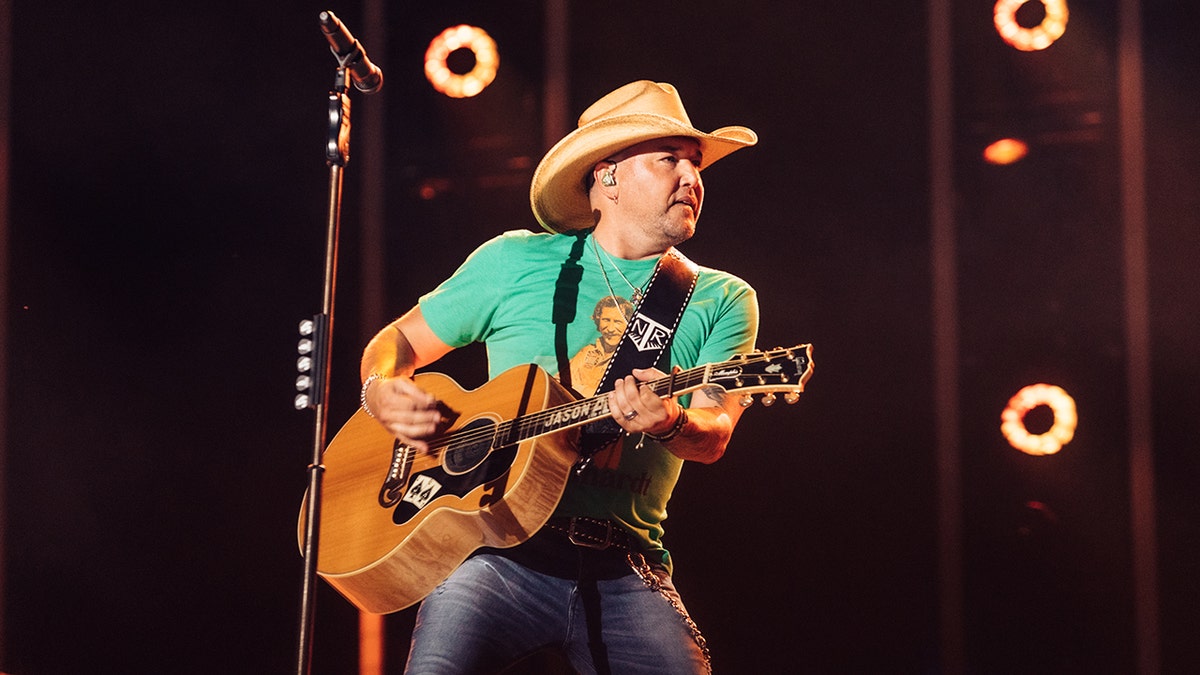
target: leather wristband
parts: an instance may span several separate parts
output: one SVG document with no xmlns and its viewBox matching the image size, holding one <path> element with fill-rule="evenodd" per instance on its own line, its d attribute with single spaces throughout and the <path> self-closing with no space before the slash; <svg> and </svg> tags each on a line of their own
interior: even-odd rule
<svg viewBox="0 0 1200 675">
<path fill-rule="evenodd" d="M 679 435 L 688 422 L 687 408 L 680 406 L 680 412 L 671 428 L 662 434 L 645 433 L 646 436 L 660 443 L 664 443 L 673 439 Z"/>
</svg>

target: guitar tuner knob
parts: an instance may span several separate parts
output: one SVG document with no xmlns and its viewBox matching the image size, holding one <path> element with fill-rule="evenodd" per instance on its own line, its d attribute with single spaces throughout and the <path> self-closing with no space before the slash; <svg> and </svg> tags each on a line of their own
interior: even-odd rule
<svg viewBox="0 0 1200 675">
<path fill-rule="evenodd" d="M 800 392 L 796 391 L 792 391 L 785 394 L 784 399 L 786 403 L 790 405 L 798 402 L 800 398 Z"/>
<path fill-rule="evenodd" d="M 761 399 L 762 406 L 769 407 L 776 401 L 776 397 L 774 393 L 767 392 Z"/>
<path fill-rule="evenodd" d="M 753 396 L 749 394 L 745 394 L 739 398 L 739 405 L 744 408 L 750 407 L 753 403 Z"/>
</svg>

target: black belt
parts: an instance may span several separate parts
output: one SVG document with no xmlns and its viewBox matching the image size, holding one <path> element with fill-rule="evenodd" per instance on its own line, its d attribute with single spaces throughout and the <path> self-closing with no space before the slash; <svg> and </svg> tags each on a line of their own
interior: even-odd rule
<svg viewBox="0 0 1200 675">
<path fill-rule="evenodd" d="M 619 578 L 635 572 L 628 559 L 630 553 L 641 553 L 642 547 L 631 533 L 615 522 L 585 517 L 558 517 L 552 519 L 525 542 L 509 548 L 481 548 L 475 552 L 501 556 L 541 573 L 564 579 L 585 580 L 602 580 Z"/>
<path fill-rule="evenodd" d="M 633 535 L 621 525 L 612 521 L 583 517 L 559 517 L 550 519 L 544 528 L 565 534 L 569 542 L 580 547 L 602 550 L 613 548 L 635 552 L 640 550 Z"/>
</svg>

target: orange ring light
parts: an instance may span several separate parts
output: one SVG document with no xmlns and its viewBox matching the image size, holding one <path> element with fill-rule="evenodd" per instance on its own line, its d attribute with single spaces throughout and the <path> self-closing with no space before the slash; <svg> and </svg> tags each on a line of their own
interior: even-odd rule
<svg viewBox="0 0 1200 675">
<path fill-rule="evenodd" d="M 1019 50 L 1026 51 L 1044 50 L 1064 34 L 1069 15 L 1066 0 L 1039 0 L 1045 8 L 1045 16 L 1039 25 L 1031 28 L 1022 27 L 1017 21 L 1015 14 L 1028 0 L 998 0 L 994 7 L 994 22 L 998 32 L 1005 42 Z"/>
<path fill-rule="evenodd" d="M 1001 431 L 1012 447 L 1031 455 L 1047 455 L 1056 453 L 1073 438 L 1077 422 L 1075 400 L 1060 387 L 1046 384 L 1034 384 L 1023 388 L 1011 398 L 1001 416 Z M 1054 421 L 1050 429 L 1042 434 L 1030 434 L 1023 421 L 1029 411 L 1041 405 L 1049 406 L 1054 416 Z"/>
<path fill-rule="evenodd" d="M 425 54 L 425 75 L 437 91 L 454 98 L 465 98 L 477 95 L 495 79 L 499 63 L 498 49 L 492 38 L 481 28 L 465 25 L 459 25 L 447 29 L 432 40 Z M 463 74 L 454 73 L 448 66 L 447 59 L 451 53 L 462 48 L 470 49 L 475 56 L 475 66 L 470 72 Z"/>
<path fill-rule="evenodd" d="M 1021 160 L 1028 154 L 1028 144 L 1019 139 L 1009 138 L 1003 138 L 992 143 L 983 150 L 983 158 L 989 163 L 995 165 L 1009 165 Z"/>
</svg>

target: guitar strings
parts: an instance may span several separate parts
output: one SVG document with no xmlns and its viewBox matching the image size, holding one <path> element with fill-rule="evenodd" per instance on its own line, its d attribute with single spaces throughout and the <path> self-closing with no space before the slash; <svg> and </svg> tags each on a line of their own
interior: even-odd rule
<svg viewBox="0 0 1200 675">
<path fill-rule="evenodd" d="M 457 442 L 470 444 L 492 438 L 505 438 L 516 422 L 519 433 L 516 441 L 521 441 L 538 434 L 540 429 L 555 417 L 573 408 L 591 408 L 593 399 L 582 399 L 522 416 L 521 421 L 509 420 L 498 424 L 494 427 L 483 428 L 452 434 L 441 439 L 439 443 L 431 447 L 431 451 L 451 446 Z M 681 383 L 686 390 L 695 382 L 703 382 L 705 377 L 704 372 L 705 368 L 701 367 L 693 371 L 677 374 L 675 378 L 676 383 Z M 668 390 L 671 378 L 667 377 L 648 383 L 656 393 Z M 568 413 L 567 418 L 574 417 Z"/>
<path fill-rule="evenodd" d="M 501 438 L 511 430 L 516 420 L 508 420 L 491 427 L 456 432 L 440 438 L 421 455 L 434 455 L 457 444 L 473 444 L 492 438 Z M 548 419 L 574 407 L 590 407 L 593 399 L 581 399 L 522 416 L 522 420 L 518 424 L 518 442 L 536 435 L 537 428 L 543 426 Z M 689 388 L 695 383 L 704 381 L 711 364 L 675 374 L 674 381 L 685 389 Z M 752 364 L 771 360 L 765 353 L 757 352 L 729 364 Z M 672 378 L 669 376 L 647 383 L 658 394 L 669 386 Z"/>
</svg>

